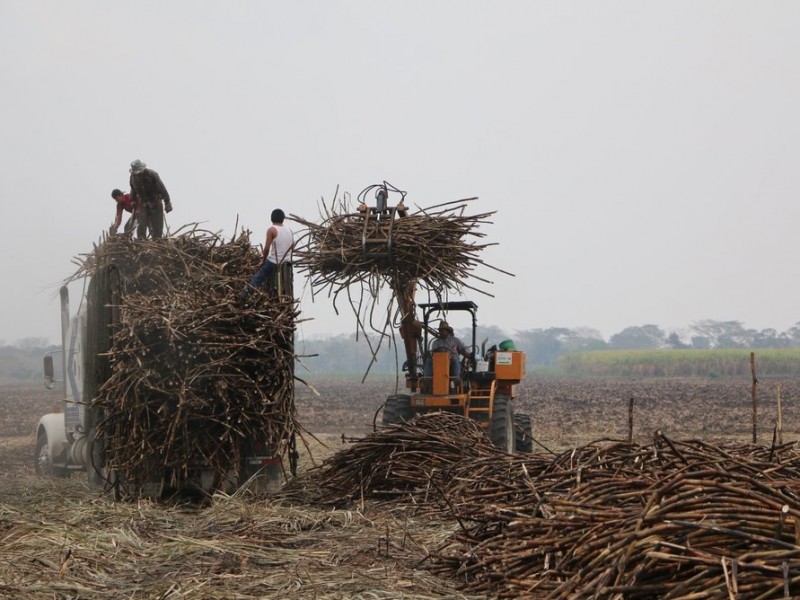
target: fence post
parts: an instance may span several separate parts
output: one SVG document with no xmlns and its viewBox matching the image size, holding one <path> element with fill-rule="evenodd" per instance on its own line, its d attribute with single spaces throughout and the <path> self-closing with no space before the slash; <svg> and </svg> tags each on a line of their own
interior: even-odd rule
<svg viewBox="0 0 800 600">
<path fill-rule="evenodd" d="M 755 352 L 750 352 L 750 361 L 752 381 L 752 388 L 751 392 L 752 398 L 752 440 L 753 444 L 757 444 L 757 396 L 756 392 L 758 380 L 757 382 L 755 363 Z"/>
<path fill-rule="evenodd" d="M 777 387 L 777 428 L 778 444 L 781 445 L 783 444 L 782 435 L 782 410 L 781 387 L 781 382 L 778 382 Z"/>
<path fill-rule="evenodd" d="M 631 443 L 633 436 L 633 419 L 634 399 L 632 396 L 629 400 L 628 409 L 628 442 Z"/>
</svg>

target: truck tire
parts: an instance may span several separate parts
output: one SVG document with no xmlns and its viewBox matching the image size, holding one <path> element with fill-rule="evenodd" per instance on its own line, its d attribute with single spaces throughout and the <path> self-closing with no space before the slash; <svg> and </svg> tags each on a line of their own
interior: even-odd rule
<svg viewBox="0 0 800 600">
<path fill-rule="evenodd" d="M 96 439 L 96 431 L 93 427 L 87 436 L 88 442 L 87 462 L 86 469 L 89 486 L 94 489 L 103 489 L 107 481 L 105 465 L 105 459 L 101 441 Z"/>
<path fill-rule="evenodd" d="M 531 453 L 533 449 L 531 416 L 527 414 L 515 415 L 515 452 Z"/>
<path fill-rule="evenodd" d="M 115 499 L 120 499 L 120 492 L 115 473 L 106 467 L 104 448 L 101 440 L 96 440 L 96 431 L 93 427 L 88 436 L 88 452 L 86 468 L 89 486 L 94 489 L 101 490 L 113 489 Z"/>
<path fill-rule="evenodd" d="M 53 463 L 53 458 L 51 455 L 47 435 L 43 430 L 38 435 L 34 453 L 35 473 L 41 477 L 53 477 L 56 475 Z"/>
<path fill-rule="evenodd" d="M 496 395 L 494 401 L 489 434 L 492 444 L 506 453 L 513 453 L 515 448 L 514 421 L 514 414 L 512 400 L 508 396 L 502 395 Z"/>
<path fill-rule="evenodd" d="M 382 420 L 382 424 L 385 426 L 399 423 L 411 420 L 414 415 L 410 402 L 410 396 L 401 394 L 397 395 L 389 396 L 384 404 Z"/>
</svg>

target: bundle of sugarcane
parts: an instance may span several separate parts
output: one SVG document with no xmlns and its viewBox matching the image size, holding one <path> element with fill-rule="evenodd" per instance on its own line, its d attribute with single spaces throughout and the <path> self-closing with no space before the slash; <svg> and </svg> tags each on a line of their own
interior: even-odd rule
<svg viewBox="0 0 800 600">
<path fill-rule="evenodd" d="M 309 230 L 298 242 L 294 259 L 310 273 L 313 286 L 318 289 L 330 288 L 334 293 L 348 284 L 383 277 L 392 278 L 402 282 L 419 281 L 422 288 L 439 294 L 463 284 L 473 273 L 476 266 L 483 263 L 479 257 L 481 251 L 492 244 L 479 242 L 486 235 L 478 229 L 480 225 L 491 223 L 487 220 L 494 212 L 471 215 L 464 214 L 467 202 L 477 199 L 471 198 L 397 217 L 394 221 L 374 219 L 368 226 L 375 230 L 365 232 L 364 214 L 342 206 L 343 212 L 325 208 L 321 224 L 293 217 Z M 392 227 L 390 256 L 364 248 L 364 237 L 371 239 L 387 235 Z"/>
<path fill-rule="evenodd" d="M 482 251 L 493 244 L 482 242 L 486 234 L 479 227 L 489 224 L 493 212 L 466 214 L 467 203 L 478 198 L 471 198 L 438 205 L 392 218 L 372 215 L 368 217 L 364 211 L 354 210 L 345 203 L 329 209 L 323 202 L 321 223 L 317 223 L 292 215 L 293 219 L 305 227 L 307 231 L 297 240 L 294 262 L 308 277 L 314 294 L 327 292 L 335 306 L 340 293 L 345 292 L 358 319 L 359 330 L 385 332 L 395 321 L 408 316 L 413 310 L 415 294 L 420 291 L 433 301 L 445 301 L 448 294 L 469 289 L 491 295 L 466 282 L 471 278 L 486 284 L 493 283 L 475 273 L 476 268 L 482 266 L 509 274 L 486 263 L 480 257 Z M 380 292 L 387 287 L 391 295 L 386 311 L 375 311 Z"/>
<path fill-rule="evenodd" d="M 89 296 L 109 304 L 117 316 L 110 320 L 112 335 L 106 346 L 95 342 L 96 351 L 108 362 L 105 374 L 100 367 L 95 375 L 97 388 L 87 400 L 100 412 L 97 430 L 105 448 L 106 464 L 133 491 L 166 469 L 179 475 L 200 464 L 215 473 L 221 485 L 241 468 L 244 450 L 255 445 L 283 453 L 296 427 L 293 388 L 293 333 L 297 312 L 294 298 L 252 292 L 245 301 L 238 295 L 259 265 L 259 253 L 251 248 L 246 232 L 227 244 L 217 236 L 196 229 L 167 239 L 141 242 L 117 235 L 104 241 L 82 260 L 78 275 L 93 275 Z M 110 283 L 112 271 L 116 273 L 116 283 Z"/>
<path fill-rule="evenodd" d="M 474 420 L 450 413 L 433 413 L 419 416 L 410 421 L 386 427 L 358 441 L 350 447 L 333 455 L 319 467 L 309 472 L 319 489 L 315 500 L 319 502 L 339 504 L 370 497 L 393 498 L 417 494 L 432 501 L 441 499 L 441 491 L 450 477 L 447 473 L 449 468 L 467 458 L 475 459 L 481 456 L 496 456 L 500 454 Z"/>
</svg>

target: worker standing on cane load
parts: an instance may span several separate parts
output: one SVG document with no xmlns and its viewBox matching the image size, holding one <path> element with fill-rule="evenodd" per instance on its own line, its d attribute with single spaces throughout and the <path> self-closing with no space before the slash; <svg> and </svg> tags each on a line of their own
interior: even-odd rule
<svg viewBox="0 0 800 600">
<path fill-rule="evenodd" d="M 115 219 L 109 230 L 112 235 L 116 234 L 121 223 L 123 212 L 132 213 L 124 225 L 124 234 L 129 234 L 134 228 L 136 221 L 130 194 L 126 194 L 118 189 L 114 189 L 111 193 L 112 198 L 116 201 L 116 210 Z"/>
<path fill-rule="evenodd" d="M 131 162 L 130 195 L 136 217 L 138 221 L 137 232 L 137 239 L 146 239 L 148 230 L 152 239 L 161 238 L 163 234 L 164 212 L 170 213 L 172 209 L 170 197 L 158 173 L 146 167 L 145 163 L 138 159 Z"/>
<path fill-rule="evenodd" d="M 276 270 L 281 264 L 292 261 L 291 253 L 294 245 L 293 232 L 284 225 L 285 215 L 284 211 L 280 209 L 274 209 L 271 214 L 272 225 L 268 228 L 261 265 L 256 273 L 240 293 L 240 297 L 246 298 L 250 292 L 250 288 L 259 288 L 266 283 L 267 289 L 271 290 Z"/>
</svg>

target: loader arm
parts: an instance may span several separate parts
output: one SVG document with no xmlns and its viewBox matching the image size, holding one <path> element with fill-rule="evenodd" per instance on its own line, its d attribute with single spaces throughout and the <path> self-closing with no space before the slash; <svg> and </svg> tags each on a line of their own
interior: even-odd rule
<svg viewBox="0 0 800 600">
<path fill-rule="evenodd" d="M 397 299 L 401 317 L 399 331 L 404 344 L 407 368 L 407 378 L 415 381 L 419 376 L 418 368 L 420 349 L 422 337 L 422 326 L 416 318 L 414 296 L 416 289 L 416 281 L 406 285 L 398 284 L 394 291 Z"/>
</svg>

